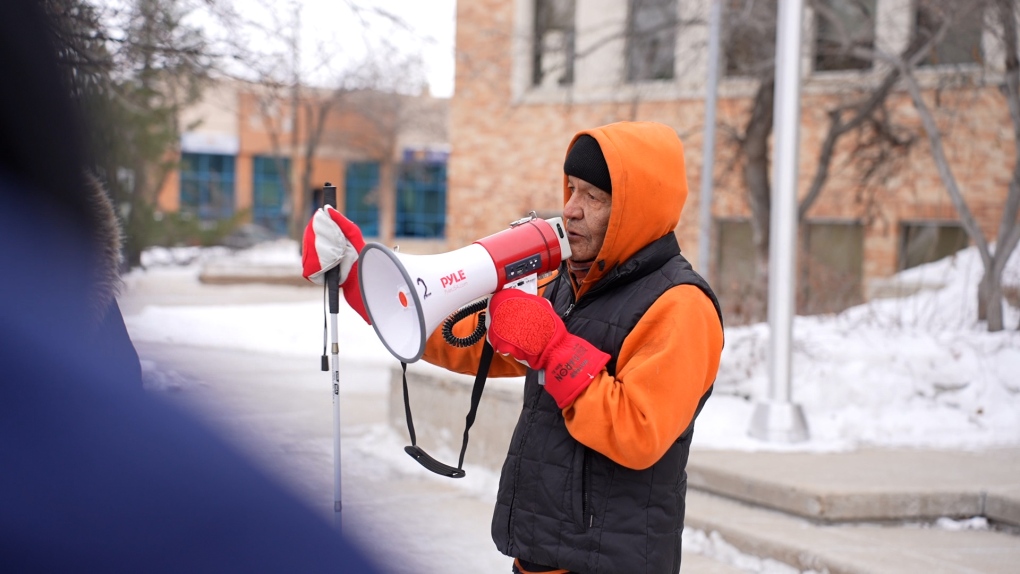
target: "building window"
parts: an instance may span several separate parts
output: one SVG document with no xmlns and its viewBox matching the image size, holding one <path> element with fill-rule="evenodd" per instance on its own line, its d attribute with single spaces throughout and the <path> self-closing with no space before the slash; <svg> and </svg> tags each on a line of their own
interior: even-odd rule
<svg viewBox="0 0 1020 574">
<path fill-rule="evenodd" d="M 955 222 L 903 222 L 900 226 L 900 236 L 897 269 L 901 271 L 947 257 L 969 246 L 969 238 L 961 225 Z"/>
<path fill-rule="evenodd" d="M 725 220 L 716 220 L 714 227 L 716 231 L 714 275 L 712 286 L 718 297 L 721 305 L 726 310 L 728 324 L 738 325 L 760 320 L 760 313 L 765 307 L 764 300 L 754 301 L 754 285 L 756 264 L 751 225 L 748 220 Z"/>
<path fill-rule="evenodd" d="M 184 153 L 181 158 L 180 177 L 180 212 L 196 216 L 202 220 L 214 220 L 230 218 L 234 213 L 235 173 L 235 158 L 231 155 Z"/>
<path fill-rule="evenodd" d="M 286 178 L 290 178 L 290 158 L 279 158 L 264 156 L 255 156 L 253 160 L 253 197 L 252 214 L 253 222 L 269 230 L 282 235 L 287 233 L 288 221 L 291 205 L 286 193 Z"/>
<path fill-rule="evenodd" d="M 626 39 L 626 77 L 628 82 L 634 82 L 654 80 L 669 80 L 674 78 L 674 67 L 678 19 L 677 0 L 629 0 Z"/>
<path fill-rule="evenodd" d="M 344 213 L 350 220 L 359 226 L 365 236 L 379 237 L 379 195 L 380 167 L 378 162 L 354 162 L 347 164 L 345 174 L 345 190 Z"/>
<path fill-rule="evenodd" d="M 724 36 L 722 49 L 725 61 L 725 75 L 730 76 L 749 76 L 756 77 L 769 70 L 774 66 L 777 22 L 777 0 L 726 0 L 723 22 Z"/>
<path fill-rule="evenodd" d="M 396 221 L 395 236 L 400 237 L 429 238 L 443 238 L 445 233 L 446 199 L 446 162 L 412 161 L 401 164 L 397 190 Z"/>
<path fill-rule="evenodd" d="M 875 41 L 876 5 L 877 0 L 819 0 L 814 4 L 816 22 L 815 69 L 819 71 L 860 70 L 871 69 L 872 60 L 856 57 L 850 53 L 851 49 L 857 47 L 872 49 Z"/>
<path fill-rule="evenodd" d="M 983 27 L 983 10 L 979 7 L 966 12 L 951 10 L 951 4 L 943 0 L 917 0 L 915 16 L 915 42 L 925 42 L 936 34 L 947 18 L 954 17 L 943 39 L 921 64 L 931 66 L 969 64 L 982 64 L 984 60 L 981 44 Z"/>
<path fill-rule="evenodd" d="M 559 86 L 572 84 L 574 80 L 575 36 L 575 0 L 535 0 L 534 29 L 532 53 L 532 86 Z"/>
<path fill-rule="evenodd" d="M 796 310 L 797 314 L 813 314 L 837 312 L 863 301 L 864 227 L 856 222 L 810 222 L 800 226 L 798 255 L 797 259 Z M 717 234 L 713 287 L 732 325 L 763 320 L 767 293 L 758 282 L 755 271 L 758 264 L 749 220 L 716 220 L 715 227 Z"/>
<path fill-rule="evenodd" d="M 801 250 L 798 264 L 799 274 L 798 282 L 797 313 L 808 315 L 839 312 L 863 301 L 864 228 L 859 222 L 810 222 L 802 225 Z"/>
</svg>

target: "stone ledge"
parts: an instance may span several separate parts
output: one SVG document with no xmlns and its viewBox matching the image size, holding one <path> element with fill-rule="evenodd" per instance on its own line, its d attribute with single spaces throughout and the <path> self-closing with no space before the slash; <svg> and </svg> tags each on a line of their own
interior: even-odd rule
<svg viewBox="0 0 1020 574">
<path fill-rule="evenodd" d="M 304 279 L 301 274 L 301 269 L 290 265 L 282 265 L 276 266 L 260 265 L 254 266 L 217 263 L 204 265 L 199 273 L 198 278 L 201 283 L 221 285 L 234 284 L 265 284 L 320 287 Z"/>
<path fill-rule="evenodd" d="M 823 484 L 816 488 L 803 485 L 794 486 L 762 480 L 742 474 L 735 474 L 702 467 L 692 462 L 688 467 L 688 484 L 690 488 L 814 520 L 831 522 L 929 520 L 940 517 L 970 517 L 984 515 L 984 495 L 980 492 L 944 491 L 919 492 L 873 489 L 864 486 L 859 490 L 846 490 L 842 487 L 828 488 Z"/>
<path fill-rule="evenodd" d="M 982 452 L 907 450 L 863 450 L 841 453 L 796 453 L 708 451 L 693 450 L 688 467 L 688 483 L 690 488 L 821 522 L 927 521 L 942 517 L 964 518 L 978 516 L 1013 525 L 1020 525 L 1020 487 L 1015 476 L 1020 476 L 1020 448 L 1003 448 Z"/>
<path fill-rule="evenodd" d="M 984 515 L 990 519 L 1001 522 L 1014 525 L 1020 525 L 1020 485 L 1011 489 L 998 490 L 987 493 L 985 501 Z"/>
<path fill-rule="evenodd" d="M 1020 487 L 1015 477 L 1020 476 L 1020 449 L 1001 449 L 985 453 L 893 450 L 858 451 L 843 453 L 781 453 L 695 450 L 688 465 L 688 487 L 692 489 L 822 523 L 929 521 L 941 517 L 964 518 L 978 516 L 1013 525 L 1020 525 Z M 456 465 L 474 378 L 449 372 L 421 361 L 408 366 L 408 381 L 412 413 L 419 445 L 447 464 Z M 464 463 L 483 466 L 497 472 L 501 467 L 521 408 L 523 379 L 488 379 L 471 433 Z M 407 437 L 400 366 L 391 369 L 389 399 L 389 424 Z"/>
</svg>

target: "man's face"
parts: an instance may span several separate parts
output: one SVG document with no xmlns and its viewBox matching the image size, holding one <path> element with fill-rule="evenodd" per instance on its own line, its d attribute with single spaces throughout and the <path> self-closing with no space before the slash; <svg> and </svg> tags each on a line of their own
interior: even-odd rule
<svg viewBox="0 0 1020 574">
<path fill-rule="evenodd" d="M 563 216 L 568 234 L 568 239 L 572 253 L 571 260 L 578 262 L 593 261 L 601 248 L 607 231 L 612 203 L 612 195 L 589 183 L 573 176 L 568 176 L 568 188 L 571 196 L 563 208 Z"/>
</svg>

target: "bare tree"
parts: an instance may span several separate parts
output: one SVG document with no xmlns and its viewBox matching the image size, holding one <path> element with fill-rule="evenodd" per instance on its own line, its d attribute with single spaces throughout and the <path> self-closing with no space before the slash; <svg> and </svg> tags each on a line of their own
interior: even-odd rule
<svg viewBox="0 0 1020 574">
<path fill-rule="evenodd" d="M 872 184 L 900 166 L 917 140 L 913 131 L 888 110 L 888 101 L 902 83 L 903 69 L 898 66 L 880 66 L 889 58 L 909 63 L 912 68 L 933 54 L 945 33 L 925 36 L 915 34 L 899 53 L 879 55 L 872 34 L 862 34 L 860 30 L 875 30 L 876 16 L 869 7 L 874 4 L 857 0 L 840 3 L 840 9 L 857 15 L 858 27 L 850 27 L 831 1 L 809 0 L 818 26 L 827 29 L 825 39 L 816 43 L 815 60 L 839 63 L 849 69 L 879 70 L 878 80 L 860 79 L 838 89 L 839 96 L 827 110 L 828 126 L 817 152 L 815 167 L 806 193 L 798 203 L 798 221 L 802 223 L 823 192 L 830 178 L 840 142 L 853 136 L 853 142 L 845 160 L 856 169 L 865 205 L 876 200 L 865 192 L 873 190 Z M 743 130 L 734 130 L 738 153 L 736 161 L 743 164 L 742 174 L 751 212 L 752 239 L 756 258 L 755 277 L 748 302 L 760 301 L 761 305 L 746 305 L 751 319 L 764 318 L 768 267 L 768 243 L 770 212 L 769 144 L 772 128 L 774 71 L 772 51 L 761 48 L 774 42 L 776 0 L 730 0 L 728 54 L 737 61 L 729 61 L 730 71 L 755 78 L 758 83 Z M 954 22 L 950 19 L 943 23 L 946 28 Z"/>
<path fill-rule="evenodd" d="M 959 216 L 964 229 L 979 251 L 984 268 L 984 274 L 978 290 L 979 319 L 986 319 L 989 332 L 1003 330 L 1003 309 L 1002 276 L 1006 263 L 1020 240 L 1020 223 L 1016 220 L 1020 209 L 1020 62 L 1018 58 L 1017 6 L 1013 0 L 973 0 L 969 2 L 928 2 L 928 8 L 939 23 L 933 42 L 941 41 L 959 17 L 984 10 L 993 11 L 1001 28 L 1001 38 L 1004 57 L 1004 70 L 998 89 L 1005 102 L 1014 136 L 1014 169 L 1008 185 L 1008 192 L 993 249 L 964 198 L 963 193 L 944 148 L 944 135 L 917 75 L 918 58 L 905 58 L 876 51 L 873 56 L 881 59 L 897 69 L 920 117 L 939 176 Z"/>
<path fill-rule="evenodd" d="M 361 63 L 348 80 L 343 91 L 335 93 L 344 108 L 355 112 L 357 122 L 344 125 L 323 134 L 323 144 L 344 148 L 350 156 L 374 159 L 379 162 L 379 183 L 376 195 L 373 199 L 382 213 L 395 213 L 400 149 L 405 135 L 419 133 L 428 141 L 446 141 L 446 113 L 432 108 L 446 104 L 436 101 L 425 93 L 418 94 L 424 82 L 422 62 L 416 56 L 404 57 L 397 53 L 381 48 L 379 52 Z M 391 243 L 396 233 L 391 218 L 385 217 L 380 220 L 379 239 Z"/>
<path fill-rule="evenodd" d="M 233 28 L 243 28 L 251 31 L 250 39 L 240 35 L 229 38 L 228 44 L 232 62 L 241 64 L 241 72 L 226 71 L 225 74 L 247 78 L 258 87 L 254 91 L 262 125 L 268 138 L 277 173 L 285 174 L 288 158 L 293 169 L 302 168 L 297 177 L 281 177 L 285 209 L 291 209 L 288 225 L 290 236 L 298 236 L 306 223 L 311 190 L 319 185 L 311 180 L 314 161 L 324 143 L 344 147 L 364 147 L 360 142 L 347 146 L 337 141 L 340 136 L 361 139 L 355 134 L 328 133 L 331 119 L 355 106 L 360 106 L 359 112 L 377 118 L 382 115 L 378 108 L 393 98 L 381 95 L 385 92 L 416 93 L 425 86 L 421 58 L 403 56 L 394 50 L 382 28 L 410 31 L 410 27 L 398 16 L 382 8 L 353 0 L 343 0 L 343 4 L 360 28 L 361 37 L 352 39 L 367 46 L 366 55 L 336 66 L 335 61 L 349 38 L 331 45 L 321 45 L 309 55 L 303 54 L 299 40 L 303 32 L 300 3 L 292 3 L 290 12 L 273 9 L 266 3 L 266 12 L 273 17 L 267 22 L 260 22 L 242 15 L 228 7 L 222 7 L 217 13 L 221 21 Z M 366 91 L 378 92 L 378 98 L 358 99 L 354 94 Z M 278 40 L 267 46 L 256 39 L 267 37 Z M 384 164 L 384 179 L 390 178 L 391 165 Z"/>
</svg>

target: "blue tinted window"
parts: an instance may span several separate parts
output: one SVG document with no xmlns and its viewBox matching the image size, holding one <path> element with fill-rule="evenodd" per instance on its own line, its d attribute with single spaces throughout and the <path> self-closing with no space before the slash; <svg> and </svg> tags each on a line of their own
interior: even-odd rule
<svg viewBox="0 0 1020 574">
<path fill-rule="evenodd" d="M 235 176 L 235 156 L 225 155 L 185 153 L 181 157 L 180 176 L 180 212 L 192 214 L 204 220 L 226 219 L 234 214 Z"/>
<path fill-rule="evenodd" d="M 379 194 L 380 168 L 378 162 L 354 162 L 347 164 L 345 176 L 345 191 L 344 214 L 361 228 L 363 235 L 368 236 L 379 236 Z"/>
<path fill-rule="evenodd" d="M 253 222 L 279 234 L 287 234 L 288 216 L 290 212 L 290 203 L 286 195 L 285 178 L 289 177 L 290 171 L 290 158 L 253 157 L 253 211 L 252 216 Z"/>
<path fill-rule="evenodd" d="M 400 169 L 397 188 L 396 215 L 396 237 L 440 238 L 445 236 L 446 193 L 447 181 L 447 167 L 445 162 L 405 162 Z"/>
</svg>

